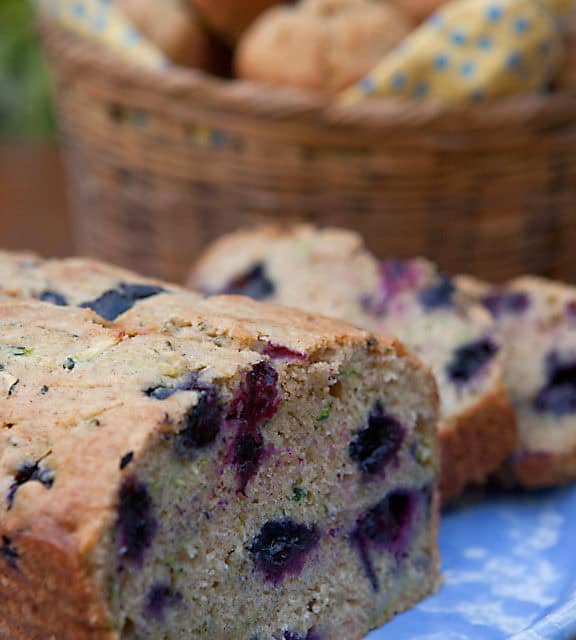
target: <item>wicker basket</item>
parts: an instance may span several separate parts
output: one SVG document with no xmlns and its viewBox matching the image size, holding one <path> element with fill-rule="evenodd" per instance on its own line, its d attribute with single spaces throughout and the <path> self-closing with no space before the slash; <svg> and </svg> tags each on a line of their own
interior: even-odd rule
<svg viewBox="0 0 576 640">
<path fill-rule="evenodd" d="M 132 67 L 53 25 L 41 25 L 46 49 L 52 67 L 67 156 L 79 251 L 167 279 L 182 280 L 196 254 L 215 236 L 247 224 L 303 220 L 355 228 L 365 235 L 371 247 L 382 256 L 423 254 L 437 260 L 443 268 L 497 280 L 528 272 L 576 280 L 576 94 L 564 93 L 518 100 L 482 108 L 456 108 L 371 100 L 352 109 L 331 105 L 318 95 L 262 87 L 243 82 L 225 82 L 194 71 L 175 69 L 161 73 Z"/>
</svg>

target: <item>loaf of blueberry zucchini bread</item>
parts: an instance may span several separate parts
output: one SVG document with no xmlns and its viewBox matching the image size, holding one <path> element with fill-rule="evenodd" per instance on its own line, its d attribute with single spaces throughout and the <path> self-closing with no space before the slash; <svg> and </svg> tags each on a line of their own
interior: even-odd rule
<svg viewBox="0 0 576 640">
<path fill-rule="evenodd" d="M 42 262 L 32 257 L 0 256 L 2 279 L 12 268 L 12 279 L 2 281 L 8 294 L 0 295 L 0 492 L 0 560 L 1 640 L 187 640 L 191 638 L 263 640 L 354 640 L 433 591 L 438 582 L 435 425 L 437 401 L 435 383 L 425 368 L 401 346 L 332 320 L 230 296 L 207 299 L 89 261 Z"/>
<path fill-rule="evenodd" d="M 500 477 L 505 482 L 531 487 L 545 487 L 576 480 L 576 288 L 535 277 L 519 278 L 502 287 L 494 287 L 462 276 L 457 283 L 461 289 L 483 304 L 494 317 L 503 339 L 505 380 L 518 417 L 519 443 Z"/>
<path fill-rule="evenodd" d="M 502 379 L 500 345 L 489 315 L 477 304 L 463 299 L 451 279 L 439 273 L 433 265 L 422 259 L 379 261 L 366 250 L 360 237 L 355 233 L 334 229 L 319 230 L 305 225 L 287 230 L 270 227 L 231 234 L 216 242 L 198 263 L 191 277 L 191 286 L 207 293 L 224 292 L 237 293 L 339 318 L 379 334 L 395 336 L 402 340 L 430 366 L 438 381 L 440 396 L 439 436 L 442 455 L 441 491 L 444 500 L 455 496 L 470 482 L 481 482 L 507 458 L 516 444 L 515 420 Z"/>
</svg>

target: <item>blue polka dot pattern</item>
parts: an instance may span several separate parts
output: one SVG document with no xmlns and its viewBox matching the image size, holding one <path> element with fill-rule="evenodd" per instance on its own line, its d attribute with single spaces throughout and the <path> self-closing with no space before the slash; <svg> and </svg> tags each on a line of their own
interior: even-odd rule
<svg viewBox="0 0 576 640">
<path fill-rule="evenodd" d="M 434 62 L 435 68 L 441 70 L 446 69 L 449 65 L 449 57 L 444 54 L 440 54 L 435 58 Z"/>
<path fill-rule="evenodd" d="M 488 21 L 493 23 L 498 22 L 502 19 L 503 15 L 503 10 L 501 6 L 497 5 L 492 5 L 487 8 L 486 15 Z"/>
<path fill-rule="evenodd" d="M 463 77 L 469 77 L 473 76 L 476 70 L 476 66 L 475 62 L 471 61 L 466 61 L 461 64 L 460 71 Z"/>
<path fill-rule="evenodd" d="M 517 34 L 521 34 L 525 33 L 530 29 L 531 25 L 530 21 L 524 17 L 520 17 L 515 20 L 514 24 L 514 28 Z"/>
<path fill-rule="evenodd" d="M 76 2 L 73 6 L 73 12 L 77 17 L 84 18 L 86 14 L 86 6 L 81 2 Z"/>
<path fill-rule="evenodd" d="M 492 49 L 494 44 L 492 39 L 491 36 L 487 35 L 483 35 L 478 38 L 478 45 L 479 49 L 486 51 L 490 50 Z"/>
<path fill-rule="evenodd" d="M 361 80 L 362 88 L 364 92 L 368 95 L 376 90 L 376 86 L 373 79 L 371 77 L 367 76 Z"/>
<path fill-rule="evenodd" d="M 461 46 L 465 44 L 467 40 L 467 37 L 465 33 L 461 31 L 454 31 L 452 34 L 451 39 L 454 45 Z"/>
<path fill-rule="evenodd" d="M 417 82 L 414 88 L 414 93 L 415 97 L 419 98 L 423 98 L 426 97 L 429 91 L 429 87 L 427 83 L 424 81 L 421 81 Z"/>
<path fill-rule="evenodd" d="M 399 72 L 392 77 L 391 82 L 392 88 L 400 90 L 405 88 L 407 83 L 407 79 L 404 73 Z"/>
<path fill-rule="evenodd" d="M 341 99 L 351 104 L 367 97 L 392 95 L 412 99 L 459 103 L 488 102 L 507 97 L 541 92 L 543 86 L 549 87 L 551 79 L 561 61 L 562 42 L 556 21 L 576 0 L 451 0 L 436 14 L 407 37 L 404 56 L 389 55 L 360 82 L 343 93 Z"/>
</svg>

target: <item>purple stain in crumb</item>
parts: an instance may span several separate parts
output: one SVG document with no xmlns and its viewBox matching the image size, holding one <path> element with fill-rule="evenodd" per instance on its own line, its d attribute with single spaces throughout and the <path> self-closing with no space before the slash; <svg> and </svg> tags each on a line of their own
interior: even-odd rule
<svg viewBox="0 0 576 640">
<path fill-rule="evenodd" d="M 349 445 L 349 457 L 356 462 L 359 469 L 363 474 L 370 475 L 381 473 L 384 469 L 396 456 L 404 440 L 405 430 L 396 419 L 384 411 L 381 403 L 377 401 L 368 417 L 368 426 L 358 432 Z"/>
<path fill-rule="evenodd" d="M 293 350 L 285 346 L 279 345 L 272 342 L 267 343 L 261 353 L 273 359 L 296 360 L 305 360 L 307 356 L 305 353 Z"/>
<path fill-rule="evenodd" d="M 419 297 L 419 301 L 423 308 L 427 310 L 433 310 L 452 306 L 454 295 L 456 290 L 453 281 L 445 275 L 441 275 L 434 283 L 420 292 Z"/>
<path fill-rule="evenodd" d="M 81 304 L 80 307 L 85 308 L 90 308 L 100 316 L 108 321 L 112 321 L 133 307 L 136 302 L 165 292 L 166 290 L 162 287 L 143 284 L 134 284 L 120 283 L 116 289 L 112 289 L 105 292 L 99 297 L 93 300 Z"/>
<path fill-rule="evenodd" d="M 412 525 L 414 519 L 418 497 L 414 491 L 402 490 L 397 490 L 390 493 L 372 508 L 360 515 L 350 536 L 351 543 L 357 550 L 366 575 L 374 591 L 378 592 L 380 587 L 372 559 L 372 551 L 386 551 L 400 557 L 407 551 Z"/>
<path fill-rule="evenodd" d="M 274 584 L 278 584 L 288 575 L 298 575 L 303 569 L 307 556 L 317 545 L 320 537 L 316 526 L 298 523 L 290 519 L 268 521 L 261 529 L 249 548 L 256 569 L 263 574 L 265 579 Z"/>
<path fill-rule="evenodd" d="M 118 514 L 116 524 L 119 548 L 118 553 L 119 557 L 135 565 L 141 565 L 145 551 L 150 547 L 157 530 L 157 523 L 154 517 L 152 499 L 145 485 L 132 476 L 126 479 L 122 484 L 119 495 Z"/>
<path fill-rule="evenodd" d="M 409 260 L 392 259 L 380 263 L 380 285 L 379 290 L 376 295 L 362 296 L 360 302 L 366 312 L 375 315 L 382 315 L 386 313 L 388 305 L 395 297 L 405 291 L 414 291 L 418 289 L 423 271 L 417 261 Z"/>
<path fill-rule="evenodd" d="M 247 374 L 239 390 L 232 401 L 228 419 L 247 424 L 254 427 L 271 418 L 275 415 L 279 402 L 277 382 L 278 382 L 278 373 L 268 362 L 262 361 L 255 364 Z"/>
<path fill-rule="evenodd" d="M 243 295 L 258 300 L 264 300 L 273 296 L 275 292 L 275 285 L 269 277 L 266 271 L 264 263 L 258 262 L 251 267 L 245 272 L 234 278 L 221 292 L 224 294 Z"/>
<path fill-rule="evenodd" d="M 41 465 L 41 459 L 32 463 L 23 463 L 17 470 L 12 483 L 9 488 L 7 496 L 7 509 L 11 510 L 18 489 L 23 485 L 29 482 L 40 482 L 46 489 L 51 489 L 55 480 L 55 475 L 54 471 L 47 467 Z"/>
<path fill-rule="evenodd" d="M 317 632 L 313 631 L 309 631 L 304 635 L 291 631 L 284 631 L 284 640 L 320 640 L 320 636 Z"/>
<path fill-rule="evenodd" d="M 57 306 L 67 306 L 68 303 L 66 298 L 64 295 L 52 290 L 45 290 L 38 296 L 38 300 L 56 305 Z"/>
<path fill-rule="evenodd" d="M 187 460 L 195 459 L 197 449 L 203 449 L 209 446 L 215 441 L 219 434 L 223 419 L 223 410 L 217 395 L 214 391 L 201 392 L 198 403 L 189 411 L 185 419 L 184 426 L 176 436 L 175 445 L 175 450 L 178 456 Z"/>
<path fill-rule="evenodd" d="M 557 352 L 552 352 L 547 355 L 546 362 L 547 382 L 538 392 L 533 402 L 534 410 L 540 413 L 545 413 L 560 417 L 576 413 L 576 360 L 563 361 Z"/>
<path fill-rule="evenodd" d="M 566 306 L 566 311 L 568 315 L 571 319 L 576 319 L 576 301 L 570 301 Z"/>
<path fill-rule="evenodd" d="M 491 313 L 493 317 L 498 318 L 506 314 L 520 314 L 527 310 L 530 305 L 530 298 L 528 294 L 524 292 L 509 291 L 501 290 L 492 292 L 482 298 L 482 303 L 487 310 Z"/>
<path fill-rule="evenodd" d="M 464 345 L 455 350 L 453 358 L 448 364 L 446 369 L 449 379 L 456 384 L 465 384 L 471 381 L 495 356 L 500 348 L 489 338 L 483 338 L 478 340 Z"/>
<path fill-rule="evenodd" d="M 3 535 L 2 538 L 2 544 L 0 548 L 0 552 L 2 556 L 6 562 L 10 567 L 14 569 L 18 569 L 18 563 L 20 556 L 14 545 L 12 540 L 10 537 Z"/>
<path fill-rule="evenodd" d="M 253 366 L 246 376 L 230 405 L 230 410 L 226 419 L 237 426 L 237 432 L 225 460 L 236 467 L 237 487 L 239 492 L 244 493 L 249 480 L 256 475 L 264 452 L 264 441 L 260 430 L 263 424 L 274 416 L 278 408 L 279 403 L 278 386 L 278 373 L 267 361 L 261 361 Z"/>
<path fill-rule="evenodd" d="M 182 595 L 179 591 L 175 591 L 172 586 L 166 583 L 158 583 L 151 588 L 147 595 L 144 608 L 144 616 L 158 621 L 162 621 L 167 609 L 174 607 L 181 603 L 183 599 Z"/>
<path fill-rule="evenodd" d="M 250 479 L 256 475 L 262 458 L 264 453 L 264 443 L 262 435 L 258 432 L 254 433 L 239 431 L 233 443 L 233 452 L 232 463 L 236 466 L 237 482 L 237 490 L 243 494 Z"/>
</svg>

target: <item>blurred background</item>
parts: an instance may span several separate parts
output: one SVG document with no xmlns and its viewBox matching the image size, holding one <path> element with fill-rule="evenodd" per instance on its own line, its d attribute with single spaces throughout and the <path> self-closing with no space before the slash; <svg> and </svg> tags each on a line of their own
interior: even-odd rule
<svg viewBox="0 0 576 640">
<path fill-rule="evenodd" d="M 50 255 L 63 255 L 73 251 L 68 224 L 63 171 L 57 143 L 55 120 L 51 104 L 48 78 L 33 20 L 33 12 L 28 2 L 21 0 L 0 0 L 0 237 L 2 247 L 12 249 L 31 249 Z"/>
<path fill-rule="evenodd" d="M 282 39 L 260 40 L 261 24 L 274 35 L 276 12 L 307 11 L 308 2 L 281 8 L 275 0 L 34 0 L 42 11 L 42 42 L 51 67 L 61 126 L 57 132 L 48 74 L 30 1 L 0 0 L 0 247 L 32 250 L 50 256 L 80 253 L 170 280 L 183 281 L 193 260 L 218 236 L 240 227 L 301 221 L 352 228 L 363 234 L 370 249 L 382 256 L 427 255 L 448 272 L 467 272 L 498 282 L 527 272 L 576 281 L 576 87 L 576 18 L 563 0 L 506 0 L 507 13 L 484 14 L 484 3 L 473 0 L 383 0 L 379 3 L 340 2 L 338 16 L 321 11 L 327 0 L 319 0 L 311 25 L 324 34 L 326 15 L 343 34 L 333 86 L 324 86 L 325 75 L 313 57 L 304 61 L 302 76 L 280 73 L 292 55 Z M 359 52 L 357 38 L 347 37 L 373 21 L 365 11 L 377 11 L 380 18 L 366 56 Z M 445 34 L 469 34 L 470 50 Z M 387 40 L 392 24 L 398 29 L 394 42 Z M 410 55 L 396 55 L 409 42 Z M 65 186 L 63 156 L 70 171 Z"/>
</svg>

